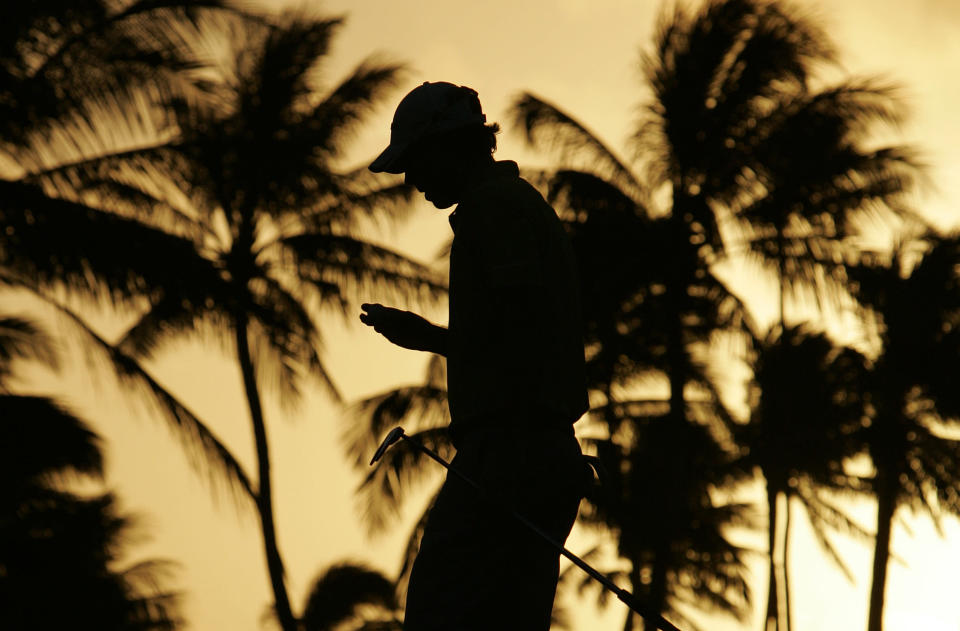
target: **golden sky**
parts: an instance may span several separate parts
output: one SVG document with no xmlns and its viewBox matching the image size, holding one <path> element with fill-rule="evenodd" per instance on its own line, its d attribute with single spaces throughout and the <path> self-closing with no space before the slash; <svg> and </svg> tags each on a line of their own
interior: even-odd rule
<svg viewBox="0 0 960 631">
<path fill-rule="evenodd" d="M 316 5 L 326 13 L 349 17 L 334 45 L 328 75 L 332 82 L 373 51 L 411 66 L 405 83 L 358 137 L 353 155 L 357 161 L 374 156 L 386 141 L 393 105 L 411 88 L 424 80 L 447 80 L 477 88 L 490 120 L 503 122 L 507 103 L 520 90 L 532 91 L 576 115 L 616 150 L 622 148 L 642 96 L 636 60 L 647 43 L 661 3 L 650 0 L 352 0 L 327 0 Z M 66 400 L 91 421 L 107 440 L 108 480 L 127 508 L 143 516 L 144 533 L 152 540 L 136 548 L 136 557 L 165 557 L 181 563 L 173 583 L 186 591 L 186 616 L 196 631 L 257 631 L 270 596 L 258 528 L 252 513 L 238 516 L 227 502 L 213 503 L 203 482 L 191 472 L 170 433 L 146 413 L 129 408 L 108 385 L 92 386 L 81 365 L 57 382 L 51 375 L 34 386 L 69 392 Z M 898 138 L 919 145 L 931 166 L 934 189 L 923 198 L 921 208 L 936 218 L 960 217 L 960 126 L 955 113 L 960 94 L 960 0 L 806 0 L 798 4 L 819 15 L 840 48 L 845 72 L 883 75 L 900 84 L 914 116 Z M 362 532 L 352 498 L 357 479 L 342 457 L 339 436 L 344 425 L 340 413 L 319 393 L 308 393 L 299 411 L 289 415 L 268 395 L 265 402 L 273 463 L 279 544 L 286 562 L 291 599 L 299 612 L 311 578 L 326 564 L 347 558 L 363 560 L 392 575 L 398 567 L 400 547 L 417 507 L 399 521 L 395 535 L 368 540 Z M 893 564 L 887 588 L 887 630 L 954 631 L 960 627 L 960 607 L 956 603 L 955 569 L 960 567 L 960 525 L 947 520 L 942 541 L 924 520 L 909 520 L 912 538 L 902 526 L 895 531 L 894 550 L 908 565 Z M 216 349 L 185 343 L 171 348 L 151 365 L 154 373 L 208 422 L 245 464 L 253 465 L 252 443 L 238 369 Z M 858 581 L 852 586 L 821 555 L 798 517 L 793 540 L 794 629 L 804 631 L 865 628 L 872 547 L 854 542 L 842 547 Z M 328 330 L 328 363 L 348 399 L 420 379 L 426 357 L 396 349 L 359 326 L 348 331 L 334 321 Z M 422 205 L 412 223 L 396 234 L 398 246 L 423 258 L 431 257 L 449 230 L 445 215 Z M 586 600 L 575 618 L 576 631 L 604 631 L 621 628 L 624 608 L 614 603 L 608 615 L 596 618 Z M 507 127 L 501 137 L 499 158 L 533 159 Z M 867 502 L 854 508 L 862 523 L 873 529 L 872 507 Z M 577 533 L 568 544 L 575 553 L 587 544 Z M 764 585 L 765 566 L 759 562 L 756 586 Z M 709 626 L 720 631 L 739 627 L 718 621 Z M 761 588 L 755 596 L 759 607 L 765 595 Z M 759 629 L 758 617 L 747 628 Z"/>
</svg>

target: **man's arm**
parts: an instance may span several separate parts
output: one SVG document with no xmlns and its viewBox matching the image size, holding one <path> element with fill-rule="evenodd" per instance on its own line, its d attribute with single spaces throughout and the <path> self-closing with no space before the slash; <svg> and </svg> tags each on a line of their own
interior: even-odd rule
<svg viewBox="0 0 960 631">
<path fill-rule="evenodd" d="M 424 351 L 446 356 L 447 352 L 447 329 L 433 324 L 416 314 L 406 311 L 400 310 L 374 303 L 367 303 L 360 306 L 364 312 L 360 316 L 361 322 L 372 327 L 394 344 L 412 350 Z"/>
</svg>

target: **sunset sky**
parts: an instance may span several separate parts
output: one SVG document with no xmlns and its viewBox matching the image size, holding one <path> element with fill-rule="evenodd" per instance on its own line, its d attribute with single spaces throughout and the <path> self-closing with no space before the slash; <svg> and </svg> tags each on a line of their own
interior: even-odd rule
<svg viewBox="0 0 960 631">
<path fill-rule="evenodd" d="M 544 165 L 547 160 L 527 152 L 504 118 L 509 101 L 520 91 L 531 91 L 575 115 L 614 149 L 622 150 L 644 96 L 637 64 L 641 50 L 650 44 L 655 19 L 665 4 L 651 0 L 505 0 L 463 1 L 329 0 L 315 3 L 321 13 L 348 17 L 333 46 L 326 77 L 332 83 L 372 52 L 410 66 L 403 84 L 368 122 L 350 153 L 356 163 L 374 156 L 387 141 L 393 108 L 407 90 L 428 79 L 467 84 L 478 91 L 489 120 L 504 123 L 497 157 Z M 131 558 L 163 557 L 180 563 L 171 583 L 184 590 L 189 627 L 197 631 L 257 631 L 271 596 L 254 512 L 238 513 L 225 498 L 215 503 L 203 481 L 190 470 L 175 439 L 149 412 L 129 405 L 106 380 L 94 385 L 80 363 L 61 377 L 45 374 L 32 387 L 59 393 L 103 435 L 107 449 L 109 485 L 117 491 L 124 507 L 140 515 L 144 539 Z M 819 18 L 839 47 L 842 68 L 837 75 L 879 75 L 899 85 L 913 116 L 893 139 L 917 145 L 930 168 L 931 184 L 917 203 L 922 211 L 943 226 L 960 223 L 960 123 L 955 112 L 960 95 L 960 0 L 804 0 L 796 4 Z M 346 559 L 361 560 L 391 575 L 399 568 L 401 546 L 421 506 L 411 506 L 391 535 L 368 539 L 363 531 L 352 495 L 358 480 L 342 455 L 343 414 L 317 389 L 292 413 L 268 395 L 265 402 L 272 451 L 279 544 L 287 565 L 289 593 L 298 613 L 311 580 L 327 564 Z M 887 631 L 955 631 L 960 628 L 957 575 L 960 564 L 960 523 L 946 519 L 943 540 L 926 519 L 909 519 L 894 531 L 893 550 L 903 563 L 892 563 L 887 589 Z M 850 585 L 820 552 L 797 511 L 792 548 L 794 631 L 865 629 L 872 545 L 836 538 L 857 580 Z M 237 366 L 217 348 L 185 343 L 170 347 L 150 365 L 155 375 L 198 413 L 254 472 L 252 439 Z M 327 362 L 347 401 L 420 379 L 427 357 L 396 349 L 361 326 L 345 327 L 333 317 L 327 325 Z M 422 259 L 431 259 L 449 232 L 445 214 L 421 204 L 412 221 L 385 240 Z M 606 631 L 621 628 L 625 609 L 615 602 L 599 617 L 590 598 L 570 601 L 575 631 Z M 766 568 L 761 555 L 756 556 L 755 610 L 763 605 Z M 873 507 L 865 502 L 851 508 L 862 524 L 873 530 Z M 702 619 L 712 630 L 744 629 L 729 620 Z M 575 552 L 585 550 L 590 541 L 576 530 L 568 545 Z M 745 628 L 759 630 L 759 610 Z"/>
</svg>

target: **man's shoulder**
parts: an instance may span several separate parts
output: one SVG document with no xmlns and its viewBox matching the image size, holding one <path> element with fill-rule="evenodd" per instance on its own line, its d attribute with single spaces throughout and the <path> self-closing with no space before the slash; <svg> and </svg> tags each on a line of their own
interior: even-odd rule
<svg viewBox="0 0 960 631">
<path fill-rule="evenodd" d="M 495 163 L 498 168 L 497 175 L 489 179 L 474 189 L 461 203 L 461 207 L 481 209 L 486 212 L 512 212 L 538 209 L 548 205 L 539 191 L 529 182 L 520 175 L 516 163 L 511 161 Z"/>
</svg>

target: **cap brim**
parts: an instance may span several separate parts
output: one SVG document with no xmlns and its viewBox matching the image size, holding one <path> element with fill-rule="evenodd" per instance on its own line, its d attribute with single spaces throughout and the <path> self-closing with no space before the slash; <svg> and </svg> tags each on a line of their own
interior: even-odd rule
<svg viewBox="0 0 960 631">
<path fill-rule="evenodd" d="M 403 151 L 394 145 L 390 145 L 368 166 L 369 170 L 375 173 L 383 173 L 400 174 L 404 172 L 404 168 L 401 162 Z"/>
</svg>

